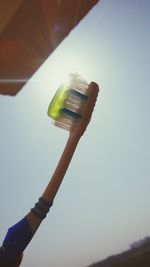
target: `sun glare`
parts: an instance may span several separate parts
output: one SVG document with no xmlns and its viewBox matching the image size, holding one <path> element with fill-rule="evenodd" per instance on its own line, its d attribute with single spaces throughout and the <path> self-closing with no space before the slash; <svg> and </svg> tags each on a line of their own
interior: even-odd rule
<svg viewBox="0 0 150 267">
<path fill-rule="evenodd" d="M 35 74 L 32 79 L 32 81 L 36 81 L 40 84 L 42 84 L 42 87 L 47 88 L 51 88 L 50 91 L 50 97 L 53 96 L 59 86 L 63 83 L 67 81 L 70 74 L 71 73 L 77 73 L 87 80 L 89 76 L 90 70 L 85 58 L 78 53 L 78 55 L 70 51 L 68 45 L 63 45 L 63 47 L 60 47 L 54 51 Z"/>
</svg>

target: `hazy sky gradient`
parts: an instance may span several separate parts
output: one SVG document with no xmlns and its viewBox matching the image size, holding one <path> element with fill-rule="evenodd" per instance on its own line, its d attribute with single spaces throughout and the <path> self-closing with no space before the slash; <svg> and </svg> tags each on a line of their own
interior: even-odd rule
<svg viewBox="0 0 150 267">
<path fill-rule="evenodd" d="M 100 260 L 111 254 L 117 253 L 128 248 L 129 244 L 150 234 L 150 166 L 149 162 L 150 154 L 150 91 L 149 87 L 150 83 L 150 0 L 102 0 L 92 10 L 61 44 L 24 88 L 16 97 L 0 96 L 0 167 L 1 171 L 0 190 L 1 215 L 0 220 L 0 237 L 2 241 L 8 228 L 19 220 L 32 208 L 48 182 L 54 170 L 68 137 L 68 133 L 53 126 L 50 119 L 47 115 L 47 108 L 52 97 L 65 76 L 69 71 L 77 71 L 89 81 L 93 80 L 99 83 L 101 90 L 90 125 L 80 142 L 75 155 L 51 211 L 41 226 L 25 253 L 22 267 L 83 267 Z"/>
</svg>

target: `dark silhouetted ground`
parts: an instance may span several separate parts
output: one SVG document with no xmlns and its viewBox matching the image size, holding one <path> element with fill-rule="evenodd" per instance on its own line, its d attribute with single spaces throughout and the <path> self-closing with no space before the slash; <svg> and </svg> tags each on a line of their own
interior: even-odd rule
<svg viewBox="0 0 150 267">
<path fill-rule="evenodd" d="M 144 243 L 143 240 L 139 241 L 139 243 L 137 242 L 133 243 L 133 247 L 131 244 L 131 249 L 130 249 L 119 254 L 108 257 L 108 258 L 97 263 L 95 263 L 89 266 L 90 267 L 150 267 L 150 238 L 146 238 Z M 135 247 L 134 245 L 135 243 Z"/>
</svg>

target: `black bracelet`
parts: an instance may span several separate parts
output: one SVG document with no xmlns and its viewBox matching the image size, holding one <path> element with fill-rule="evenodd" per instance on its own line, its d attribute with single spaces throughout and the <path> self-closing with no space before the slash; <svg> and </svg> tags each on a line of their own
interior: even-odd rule
<svg viewBox="0 0 150 267">
<path fill-rule="evenodd" d="M 39 202 L 36 203 L 34 208 L 31 209 L 32 214 L 40 219 L 44 219 L 49 211 L 51 206 L 52 206 L 53 203 L 52 202 L 50 203 L 46 201 L 41 197 L 40 199 L 39 197 Z"/>
</svg>

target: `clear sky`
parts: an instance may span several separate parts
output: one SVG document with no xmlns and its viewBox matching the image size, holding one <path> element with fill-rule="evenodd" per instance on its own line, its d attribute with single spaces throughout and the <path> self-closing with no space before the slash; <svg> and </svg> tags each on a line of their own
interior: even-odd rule
<svg viewBox="0 0 150 267">
<path fill-rule="evenodd" d="M 90 125 L 79 143 L 77 150 L 51 211 L 26 250 L 22 267 L 83 267 L 126 249 L 133 242 L 150 234 L 150 166 L 149 162 L 150 154 L 150 60 L 150 0 L 101 0 L 61 44 L 16 97 L 0 96 L 0 167 L 1 171 L 0 188 L 0 203 L 1 207 L 0 224 L 0 238 L 2 242 L 8 228 L 22 218 L 33 206 L 42 193 L 54 170 L 68 137 L 67 132 L 53 126 L 47 112 L 48 105 L 57 88 L 63 81 L 66 74 L 72 71 L 77 71 L 89 82 L 93 80 L 99 84 L 101 90 Z"/>
</svg>

